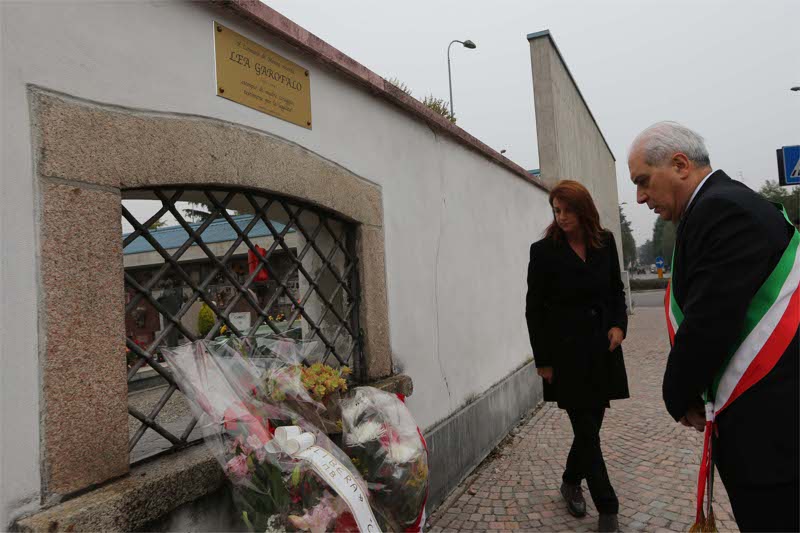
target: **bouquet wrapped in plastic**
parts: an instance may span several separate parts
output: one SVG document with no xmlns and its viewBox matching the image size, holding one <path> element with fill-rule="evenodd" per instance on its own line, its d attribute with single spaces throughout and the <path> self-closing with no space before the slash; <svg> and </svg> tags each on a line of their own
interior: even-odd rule
<svg viewBox="0 0 800 533">
<path fill-rule="evenodd" d="M 398 396 L 371 387 L 363 387 L 355 390 L 353 396 L 342 402 L 343 440 L 343 449 L 368 483 L 377 508 L 391 511 L 384 514 L 392 519 L 391 529 L 397 531 L 420 531 L 424 521 L 424 511 L 428 488 L 428 469 L 426 444 L 411 414 Z"/>
<path fill-rule="evenodd" d="M 427 487 L 427 454 L 422 437 L 405 405 L 394 395 L 367 387 L 356 389 L 351 397 L 339 402 L 339 396 L 346 391 L 347 368 L 336 369 L 317 363 L 305 367 L 300 361 L 309 360 L 313 346 L 285 337 L 266 336 L 241 339 L 232 337 L 216 341 L 201 341 L 164 351 L 176 381 L 191 403 L 205 437 L 233 485 L 235 502 L 246 525 L 253 531 L 338 531 L 421 530 Z M 343 449 L 333 443 L 327 434 L 342 431 Z"/>
</svg>

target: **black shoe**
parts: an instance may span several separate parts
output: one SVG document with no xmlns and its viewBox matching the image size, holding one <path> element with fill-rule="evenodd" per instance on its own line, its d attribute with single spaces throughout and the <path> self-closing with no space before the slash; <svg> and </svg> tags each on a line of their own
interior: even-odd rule
<svg viewBox="0 0 800 533">
<path fill-rule="evenodd" d="M 598 521 L 598 532 L 618 532 L 619 530 L 618 518 L 617 514 L 600 514 Z"/>
<path fill-rule="evenodd" d="M 573 485 L 566 482 L 563 482 L 560 489 L 561 493 L 567 504 L 567 507 L 570 514 L 576 517 L 584 517 L 586 514 L 586 503 L 582 491 L 581 484 Z"/>
</svg>

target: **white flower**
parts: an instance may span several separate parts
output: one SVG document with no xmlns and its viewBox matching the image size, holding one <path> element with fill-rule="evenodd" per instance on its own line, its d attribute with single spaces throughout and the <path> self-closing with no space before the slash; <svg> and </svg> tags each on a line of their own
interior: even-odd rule
<svg viewBox="0 0 800 533">
<path fill-rule="evenodd" d="M 368 421 L 352 428 L 346 435 L 346 440 L 349 445 L 361 444 L 378 439 L 384 435 L 386 431 L 383 425 L 377 422 L 372 421 Z"/>
<path fill-rule="evenodd" d="M 280 525 L 279 520 L 280 519 L 279 515 L 272 515 L 267 522 L 267 528 L 265 533 L 285 533 L 285 529 Z"/>
<path fill-rule="evenodd" d="M 418 446 L 413 443 L 405 444 L 397 442 L 389 444 L 388 449 L 387 457 L 392 463 L 399 464 L 406 463 L 411 461 L 417 457 L 420 451 Z"/>
</svg>

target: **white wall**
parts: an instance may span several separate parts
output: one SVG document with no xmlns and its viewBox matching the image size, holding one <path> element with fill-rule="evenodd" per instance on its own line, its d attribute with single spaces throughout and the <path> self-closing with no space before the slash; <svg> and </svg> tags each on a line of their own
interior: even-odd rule
<svg viewBox="0 0 800 533">
<path fill-rule="evenodd" d="M 409 403 L 423 428 L 449 415 L 469 398 L 501 379 L 531 355 L 523 315 L 528 245 L 539 237 L 550 216 L 545 193 L 403 113 L 399 109 L 370 94 L 220 8 L 184 3 L 26 3 L 2 3 L 3 144 L 0 243 L 3 260 L 0 313 L 1 380 L 0 401 L 0 478 L 2 485 L 0 527 L 39 495 L 39 390 L 37 328 L 37 273 L 36 186 L 32 171 L 31 135 L 26 84 L 34 84 L 79 97 L 122 106 L 213 117 L 253 127 L 300 144 L 382 187 L 384 198 L 389 309 L 392 347 L 396 363 L 414 379 L 415 393 Z M 212 20 L 218 21 L 310 69 L 314 129 L 310 131 L 215 96 Z"/>
</svg>

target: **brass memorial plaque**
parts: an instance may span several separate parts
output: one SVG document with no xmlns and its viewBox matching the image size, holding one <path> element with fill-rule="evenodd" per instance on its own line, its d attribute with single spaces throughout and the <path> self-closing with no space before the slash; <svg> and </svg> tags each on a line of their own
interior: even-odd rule
<svg viewBox="0 0 800 533">
<path fill-rule="evenodd" d="M 215 22 L 214 26 L 216 66 L 217 95 L 230 100 L 311 130 L 310 76 L 307 70 L 291 61 L 259 45 L 237 33 Z"/>
</svg>

